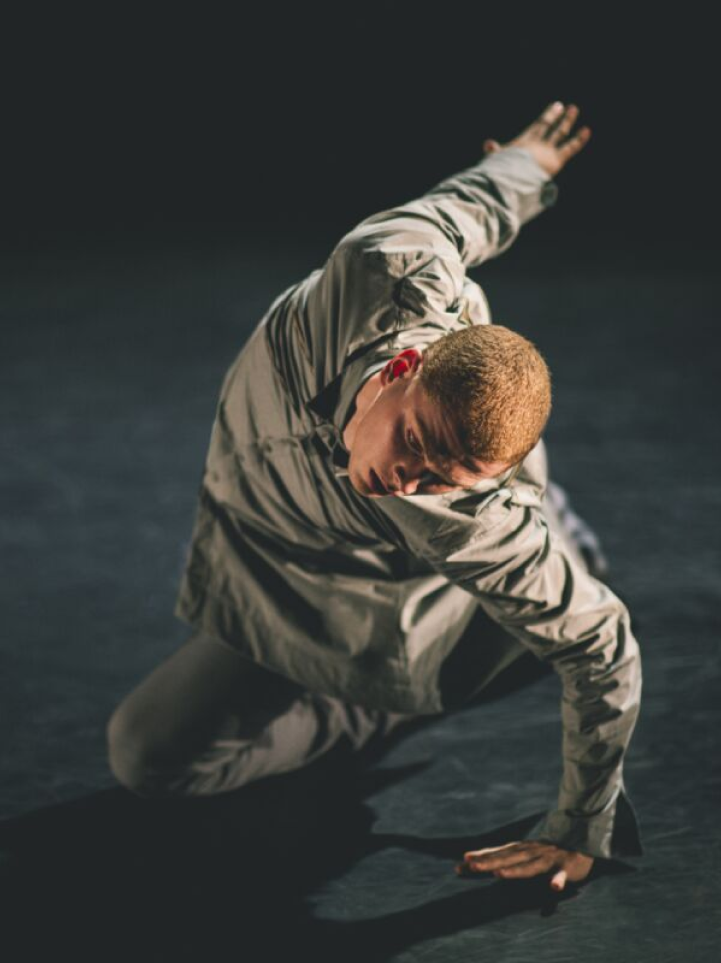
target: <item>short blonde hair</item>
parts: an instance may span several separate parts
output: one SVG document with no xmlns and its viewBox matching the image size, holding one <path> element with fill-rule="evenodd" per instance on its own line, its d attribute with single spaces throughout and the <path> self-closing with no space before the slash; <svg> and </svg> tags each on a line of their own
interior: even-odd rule
<svg viewBox="0 0 721 963">
<path fill-rule="evenodd" d="M 455 331 L 438 339 L 425 349 L 419 379 L 428 396 L 439 404 L 454 426 L 465 455 L 482 461 L 507 463 L 513 465 L 521 461 L 537 444 L 547 423 L 551 409 L 551 375 L 546 363 L 536 347 L 523 336 L 501 325 L 481 324 Z"/>
</svg>

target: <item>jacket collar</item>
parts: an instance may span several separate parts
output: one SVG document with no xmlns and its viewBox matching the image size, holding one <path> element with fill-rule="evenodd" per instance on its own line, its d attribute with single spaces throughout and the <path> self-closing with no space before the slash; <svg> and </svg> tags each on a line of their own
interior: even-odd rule
<svg viewBox="0 0 721 963">
<path fill-rule="evenodd" d="M 394 357 L 394 352 L 388 352 L 386 356 L 369 363 L 367 358 L 358 358 L 352 362 L 317 395 L 306 404 L 306 408 L 310 410 L 317 420 L 315 434 L 324 453 L 330 453 L 334 470 L 337 475 L 348 475 L 349 452 L 343 442 L 342 433 L 353 412 L 356 395 L 367 379 L 383 367 L 389 358 Z"/>
</svg>

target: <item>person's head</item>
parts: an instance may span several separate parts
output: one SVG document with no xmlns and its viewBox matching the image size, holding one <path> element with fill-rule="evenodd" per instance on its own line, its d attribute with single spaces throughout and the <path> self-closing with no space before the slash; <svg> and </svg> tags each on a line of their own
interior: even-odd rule
<svg viewBox="0 0 721 963">
<path fill-rule="evenodd" d="M 356 409 L 342 436 L 349 451 L 349 478 L 354 487 L 361 495 L 398 494 L 431 494 L 471 487 L 481 480 L 501 475 L 524 459 L 540 439 L 551 410 L 551 379 L 546 363 L 534 345 L 524 337 L 501 325 L 475 325 L 442 337 L 421 351 L 412 347 L 401 352 L 365 383 L 356 397 Z M 378 479 L 387 491 L 379 490 Z"/>
</svg>

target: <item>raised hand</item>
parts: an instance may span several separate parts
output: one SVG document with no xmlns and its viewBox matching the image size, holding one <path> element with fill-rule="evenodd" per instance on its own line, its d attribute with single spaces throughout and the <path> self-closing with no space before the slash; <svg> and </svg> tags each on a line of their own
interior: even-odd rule
<svg viewBox="0 0 721 963">
<path fill-rule="evenodd" d="M 552 177 L 559 173 L 566 163 L 584 147 L 590 138 L 592 129 L 585 125 L 572 134 L 572 129 L 578 118 L 579 108 L 573 103 L 565 107 L 561 102 L 555 102 L 548 105 L 541 115 L 517 136 L 506 144 L 502 144 L 490 138 L 484 142 L 484 152 L 491 153 L 509 147 L 521 147 L 530 151 L 540 166 Z"/>
<path fill-rule="evenodd" d="M 462 863 L 454 868 L 459 875 L 482 872 L 492 872 L 495 876 L 506 879 L 528 878 L 545 873 L 550 875 L 549 884 L 554 890 L 559 891 L 565 887 L 567 881 L 576 882 L 580 881 L 588 875 L 594 863 L 594 858 L 585 854 L 562 849 L 554 845 L 538 841 L 522 841 L 509 843 L 505 845 L 466 852 Z"/>
</svg>

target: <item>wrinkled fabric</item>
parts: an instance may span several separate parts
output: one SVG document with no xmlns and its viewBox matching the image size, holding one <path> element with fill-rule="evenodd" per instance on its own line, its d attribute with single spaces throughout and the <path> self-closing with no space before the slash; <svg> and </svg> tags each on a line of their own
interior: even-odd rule
<svg viewBox="0 0 721 963">
<path fill-rule="evenodd" d="M 199 493 L 197 514 L 175 608 L 178 617 L 311 690 L 366 706 L 404 713 L 435 714 L 449 708 L 440 669 L 479 606 L 515 640 L 552 665 L 562 681 L 563 773 L 557 805 L 532 835 L 597 857 L 640 854 L 638 826 L 623 783 L 623 759 L 638 716 L 641 688 L 640 654 L 624 603 L 592 575 L 550 500 L 546 450 L 542 440 L 517 469 L 468 489 L 441 494 L 365 499 L 350 486 L 342 431 L 352 415 L 356 393 L 365 380 L 405 346 L 421 348 L 465 325 L 493 323 L 484 291 L 465 272 L 510 247 L 522 225 L 556 201 L 557 187 L 526 149 L 507 147 L 443 182 L 419 198 L 367 218 L 340 240 L 323 267 L 278 295 L 224 376 Z"/>
</svg>

